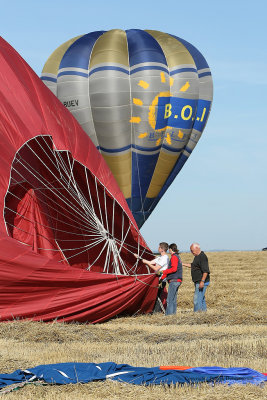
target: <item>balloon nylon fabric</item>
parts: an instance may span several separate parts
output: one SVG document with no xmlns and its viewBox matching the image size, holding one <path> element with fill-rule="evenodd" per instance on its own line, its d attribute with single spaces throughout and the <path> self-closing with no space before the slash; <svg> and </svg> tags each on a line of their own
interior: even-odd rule
<svg viewBox="0 0 267 400">
<path fill-rule="evenodd" d="M 130 315 L 139 311 L 144 313 L 152 311 L 154 306 L 158 279 L 155 275 L 125 276 L 115 276 L 111 274 L 103 274 L 60 264 L 45 257 L 35 253 L 20 243 L 11 238 L 0 236 L 0 321 L 6 321 L 20 318 L 33 320 L 50 321 L 54 320 L 68 322 L 74 321 L 99 323 L 118 315 Z"/>
<path fill-rule="evenodd" d="M 74 118 L 12 47 L 1 38 L 0 43 L 0 204 L 0 219 L 0 321 L 21 318 L 48 321 L 52 320 L 101 322 L 115 315 L 152 311 L 156 299 L 158 278 L 134 257 L 134 253 L 154 258 L 140 233 L 125 199 L 104 159 Z"/>
<path fill-rule="evenodd" d="M 64 385 L 65 384 L 86 383 L 94 381 L 103 381 L 109 379 L 115 381 L 138 385 L 181 384 L 189 384 L 193 385 L 203 382 L 214 384 L 219 383 L 230 384 L 253 384 L 258 385 L 267 382 L 267 376 L 257 371 L 247 368 L 233 368 L 207 367 L 184 369 L 180 370 L 179 367 L 172 367 L 177 369 L 164 370 L 159 367 L 148 368 L 142 367 L 135 367 L 125 364 L 116 364 L 111 362 L 97 364 L 93 363 L 62 363 L 46 365 L 40 365 L 36 367 L 25 370 L 18 370 L 10 374 L 0 374 L 0 388 L 13 384 L 28 381 L 40 380 L 47 383 Z"/>
<path fill-rule="evenodd" d="M 119 185 L 140 228 L 152 212 L 191 154 L 199 140 L 207 122 L 211 106 L 213 93 L 211 72 L 203 55 L 192 45 L 184 40 L 173 35 L 153 30 L 132 29 L 128 30 L 113 29 L 109 31 L 101 31 L 93 32 L 73 38 L 59 46 L 48 59 L 43 69 L 41 79 L 73 114 L 108 163 Z"/>
</svg>

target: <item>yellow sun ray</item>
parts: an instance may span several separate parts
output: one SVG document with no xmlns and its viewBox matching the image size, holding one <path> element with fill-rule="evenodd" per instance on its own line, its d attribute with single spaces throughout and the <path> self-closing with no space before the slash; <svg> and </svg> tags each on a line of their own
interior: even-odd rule
<svg viewBox="0 0 267 400">
<path fill-rule="evenodd" d="M 170 87 L 172 87 L 174 82 L 174 80 L 171 76 L 169 80 Z"/>
<path fill-rule="evenodd" d="M 178 137 L 182 139 L 184 135 L 182 131 L 180 130 L 179 129 L 178 136 Z"/>
<path fill-rule="evenodd" d="M 190 86 L 190 83 L 187 81 L 180 89 L 181 92 L 184 92 L 188 90 Z"/>
<path fill-rule="evenodd" d="M 166 82 L 166 80 L 164 72 L 161 72 L 160 74 L 161 78 L 161 82 L 164 83 Z"/>
<path fill-rule="evenodd" d="M 161 142 L 161 136 L 156 142 L 156 146 L 158 146 Z"/>
<path fill-rule="evenodd" d="M 148 134 L 146 131 L 146 133 L 142 133 L 137 137 L 140 138 L 144 138 L 149 135 Z"/>
<path fill-rule="evenodd" d="M 166 137 L 166 142 L 171 145 L 171 138 L 169 132 Z"/>
<path fill-rule="evenodd" d="M 136 124 L 140 123 L 141 119 L 140 117 L 133 117 L 128 121 L 132 123 L 138 123 Z"/>
<path fill-rule="evenodd" d="M 133 103 L 136 105 L 142 106 L 143 105 L 143 101 L 142 100 L 137 98 L 133 98 Z"/>
<path fill-rule="evenodd" d="M 139 86 L 145 89 L 147 89 L 149 87 L 149 83 L 143 80 L 140 80 L 138 84 Z"/>
</svg>

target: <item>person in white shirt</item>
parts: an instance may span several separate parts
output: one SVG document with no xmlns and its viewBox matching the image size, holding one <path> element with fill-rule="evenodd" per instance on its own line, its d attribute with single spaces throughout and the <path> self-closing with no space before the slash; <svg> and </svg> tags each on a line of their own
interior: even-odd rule
<svg viewBox="0 0 267 400">
<path fill-rule="evenodd" d="M 142 262 L 146 264 L 152 269 L 156 272 L 162 274 L 164 270 L 168 269 L 169 267 L 169 258 L 167 254 L 168 249 L 169 249 L 168 243 L 164 242 L 160 242 L 159 245 L 158 251 L 160 254 L 160 256 L 151 261 L 149 261 L 145 259 L 141 259 Z M 164 280 L 159 286 L 157 297 L 157 300 L 155 304 L 153 312 L 165 312 L 165 307 L 163 304 L 163 300 L 162 296 L 165 292 L 166 280 Z M 139 258 L 137 254 L 135 254 L 136 258 Z"/>
<path fill-rule="evenodd" d="M 168 248 L 168 244 L 165 242 L 160 242 L 159 245 L 158 251 L 160 254 L 160 256 L 151 261 L 145 260 L 146 259 L 141 259 L 142 262 L 146 264 L 152 269 L 156 272 L 160 272 L 161 273 L 168 268 L 169 264 L 169 258 L 167 254 Z M 139 258 L 137 254 L 134 255 L 136 256 L 134 257 Z"/>
</svg>

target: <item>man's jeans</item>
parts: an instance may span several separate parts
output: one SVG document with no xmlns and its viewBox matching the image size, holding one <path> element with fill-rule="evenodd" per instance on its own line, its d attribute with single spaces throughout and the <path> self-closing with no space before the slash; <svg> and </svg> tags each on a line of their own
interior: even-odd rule
<svg viewBox="0 0 267 400">
<path fill-rule="evenodd" d="M 181 282 L 171 282 L 169 283 L 167 301 L 167 305 L 166 309 L 165 314 L 166 315 L 176 314 L 177 306 L 177 299 L 178 289 L 181 284 Z"/>
<path fill-rule="evenodd" d="M 195 312 L 200 311 L 207 311 L 207 307 L 205 297 L 205 293 L 209 283 L 205 283 L 203 288 L 201 289 L 199 289 L 199 283 L 195 283 L 194 303 L 194 310 Z"/>
</svg>

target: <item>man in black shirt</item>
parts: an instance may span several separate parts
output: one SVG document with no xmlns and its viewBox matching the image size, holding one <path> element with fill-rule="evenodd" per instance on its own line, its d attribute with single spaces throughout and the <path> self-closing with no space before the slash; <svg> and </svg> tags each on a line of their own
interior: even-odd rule
<svg viewBox="0 0 267 400">
<path fill-rule="evenodd" d="M 207 309 L 205 297 L 205 293 L 208 286 L 210 282 L 210 272 L 209 268 L 208 259 L 205 253 L 201 249 L 199 243 L 193 243 L 190 247 L 191 253 L 195 256 L 193 262 L 190 264 L 183 263 L 183 266 L 191 268 L 191 273 L 192 279 L 195 285 L 194 302 L 194 311 L 206 311 Z"/>
</svg>

